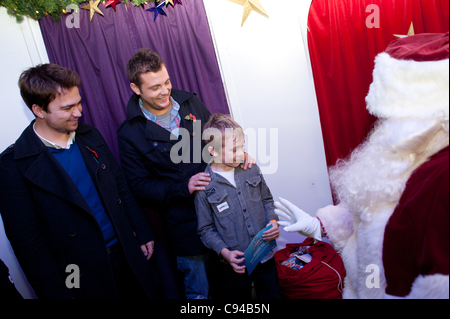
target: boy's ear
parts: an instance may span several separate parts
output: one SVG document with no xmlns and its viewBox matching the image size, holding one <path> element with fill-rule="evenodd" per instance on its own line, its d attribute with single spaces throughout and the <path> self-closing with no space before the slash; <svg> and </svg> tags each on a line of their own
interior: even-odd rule
<svg viewBox="0 0 450 319">
<path fill-rule="evenodd" d="M 141 95 L 141 92 L 138 86 L 134 83 L 130 83 L 130 86 L 131 88 L 134 92 L 135 93 L 138 95 Z"/>
<path fill-rule="evenodd" d="M 208 149 L 208 150 L 211 155 L 211 156 L 216 157 L 219 155 L 215 152 L 215 150 L 213 146 L 209 146 Z"/>
</svg>

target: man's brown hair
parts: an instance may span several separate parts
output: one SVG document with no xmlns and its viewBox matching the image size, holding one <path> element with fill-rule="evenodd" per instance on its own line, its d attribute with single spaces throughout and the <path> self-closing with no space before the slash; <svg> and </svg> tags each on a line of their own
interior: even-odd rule
<svg viewBox="0 0 450 319">
<path fill-rule="evenodd" d="M 81 85 L 81 78 L 77 73 L 67 68 L 54 64 L 41 64 L 25 71 L 20 75 L 18 83 L 20 89 L 20 93 L 25 103 L 31 111 L 34 104 L 38 105 L 40 107 L 46 112 L 48 111 L 48 105 L 55 99 L 57 95 L 63 94 L 67 90 Z"/>
<path fill-rule="evenodd" d="M 162 58 L 156 53 L 149 49 L 141 48 L 134 55 L 128 62 L 126 66 L 126 70 L 130 83 L 134 83 L 140 90 L 142 82 L 141 79 L 141 75 L 150 72 L 157 72 L 161 70 L 164 63 Z"/>
</svg>

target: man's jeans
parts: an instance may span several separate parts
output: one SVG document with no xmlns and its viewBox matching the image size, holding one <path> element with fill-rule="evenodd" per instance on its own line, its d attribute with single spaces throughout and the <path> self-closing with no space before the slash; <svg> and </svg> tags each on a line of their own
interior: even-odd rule
<svg viewBox="0 0 450 319">
<path fill-rule="evenodd" d="M 177 258 L 177 266 L 178 270 L 182 272 L 184 276 L 185 292 L 187 299 L 209 299 L 209 285 L 206 271 L 208 266 L 209 260 L 209 256 L 207 252 L 206 254 L 193 256 L 180 257 L 179 255 Z"/>
</svg>

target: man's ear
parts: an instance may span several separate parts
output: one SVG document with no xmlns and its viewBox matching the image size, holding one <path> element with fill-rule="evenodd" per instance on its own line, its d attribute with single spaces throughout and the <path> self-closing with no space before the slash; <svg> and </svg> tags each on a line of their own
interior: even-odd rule
<svg viewBox="0 0 450 319">
<path fill-rule="evenodd" d="M 141 92 L 138 86 L 134 83 L 130 83 L 130 86 L 133 91 L 138 95 L 141 95 Z"/>
<path fill-rule="evenodd" d="M 36 104 L 33 104 L 32 107 L 32 111 L 36 117 L 42 119 L 44 118 L 44 114 L 43 113 L 45 112 L 41 107 Z"/>
</svg>

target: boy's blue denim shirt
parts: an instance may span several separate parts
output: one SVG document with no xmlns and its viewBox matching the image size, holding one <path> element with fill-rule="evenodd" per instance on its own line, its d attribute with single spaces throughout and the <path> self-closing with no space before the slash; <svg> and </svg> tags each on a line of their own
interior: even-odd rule
<svg viewBox="0 0 450 319">
<path fill-rule="evenodd" d="M 219 255 L 223 249 L 227 248 L 231 251 L 238 250 L 244 252 L 258 232 L 264 228 L 272 220 L 279 220 L 274 211 L 274 201 L 271 193 L 258 166 L 254 165 L 246 170 L 239 167 L 235 169 L 235 175 L 236 188 L 228 180 L 212 171 L 209 164 L 204 171 L 211 174 L 211 181 L 204 191 L 197 192 L 195 196 L 196 209 L 198 220 L 198 233 L 205 246 L 213 250 Z"/>
</svg>

